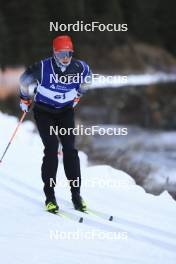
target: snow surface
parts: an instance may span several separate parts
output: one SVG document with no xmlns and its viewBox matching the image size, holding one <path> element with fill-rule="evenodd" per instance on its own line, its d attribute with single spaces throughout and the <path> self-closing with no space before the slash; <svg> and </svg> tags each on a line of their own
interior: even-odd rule
<svg viewBox="0 0 176 264">
<path fill-rule="evenodd" d="M 118 88 L 126 86 L 134 86 L 145 85 L 161 83 L 174 82 L 176 81 L 176 75 L 175 73 L 155 72 L 153 73 L 135 74 L 125 75 L 127 76 L 115 75 L 106 75 L 96 74 L 93 78 L 92 83 L 89 87 L 93 89 L 96 88 L 100 88 L 100 89 L 109 87 L 114 88 Z"/>
<path fill-rule="evenodd" d="M 82 176 L 83 180 L 82 195 L 87 202 L 89 207 L 108 215 L 114 215 L 114 223 L 95 216 L 84 216 L 84 223 L 79 223 L 44 212 L 44 196 L 42 190 L 42 182 L 40 176 L 40 167 L 43 153 L 43 147 L 38 134 L 34 133 L 34 125 L 27 120 L 22 126 L 3 161 L 0 165 L 0 202 L 1 207 L 0 244 L 1 263 L 6 264 L 12 263 L 17 264 L 56 264 L 61 263 L 81 264 L 98 263 L 105 264 L 118 263 L 123 264 L 130 263 L 149 264 L 176 263 L 176 227 L 175 223 L 176 211 L 175 202 L 166 191 L 158 197 L 146 193 L 141 187 L 137 186 L 132 178 L 123 172 L 106 165 L 96 166 L 88 166 L 86 154 L 80 152 Z M 56 189 L 57 199 L 61 209 L 67 210 L 76 216 L 82 214 L 72 209 L 69 190 L 64 174 L 61 157 L 58 172 L 59 181 Z M 0 113 L 0 153 L 3 152 L 17 123 L 17 119 L 13 117 Z M 58 186 L 61 181 L 63 186 Z"/>
</svg>

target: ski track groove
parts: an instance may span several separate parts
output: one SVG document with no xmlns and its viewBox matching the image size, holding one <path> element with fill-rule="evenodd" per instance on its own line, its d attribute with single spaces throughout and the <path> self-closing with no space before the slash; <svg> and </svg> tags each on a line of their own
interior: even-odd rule
<svg viewBox="0 0 176 264">
<path fill-rule="evenodd" d="M 79 214 L 81 214 L 82 215 L 84 219 L 83 223 L 86 225 L 111 232 L 124 232 L 124 229 L 118 228 L 110 225 L 110 223 L 114 223 L 107 220 L 108 224 L 99 222 L 95 220 L 89 218 L 90 215 L 87 215 L 83 213 L 74 211 L 70 212 L 68 208 L 68 210 L 70 215 L 74 216 L 74 217 Z M 155 246 L 161 247 L 166 250 L 176 252 L 176 245 L 171 244 L 158 239 L 149 237 L 145 235 L 137 234 L 137 235 L 133 232 L 128 232 L 127 230 L 128 237 L 138 241 L 140 240 L 141 241 L 146 242 Z M 17 191 L 4 184 L 5 183 L 1 184 L 4 188 L 6 190 L 14 195 L 22 198 L 26 201 L 36 205 L 43 206 L 42 202 L 38 201 L 38 199 L 36 199 L 30 196 L 19 191 Z M 15 179 L 12 177 L 3 172 L 3 173 L 6 177 L 10 181 L 17 185 L 18 187 L 22 185 L 23 186 L 34 193 L 39 194 L 40 192 L 35 188 L 19 180 Z M 150 227 L 143 225 L 148 228 L 146 229 L 153 230 L 160 234 L 161 232 L 168 235 L 172 237 L 174 235 L 170 233 L 165 231 L 160 231 L 152 227 L 151 229 L 150 228 Z M 63 200 L 65 199 L 59 199 L 64 203 L 68 205 L 69 204 L 70 206 L 70 202 Z M 126 220 L 125 219 L 126 225 L 129 221 L 131 225 L 131 221 Z M 134 223 L 140 228 L 141 224 Z M 118 219 L 115 223 L 117 224 L 118 224 Z M 62 213 L 65 210 L 61 210 Z"/>
</svg>

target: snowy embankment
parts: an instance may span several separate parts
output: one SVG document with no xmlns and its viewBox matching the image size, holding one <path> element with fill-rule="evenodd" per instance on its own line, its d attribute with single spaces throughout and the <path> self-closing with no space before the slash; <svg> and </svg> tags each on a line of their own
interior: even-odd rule
<svg viewBox="0 0 176 264">
<path fill-rule="evenodd" d="M 0 239 L 1 263 L 6 264 L 10 263 L 17 264 L 36 264 L 40 263 L 53 264 L 59 263 L 86 264 L 93 263 L 110 264 L 137 263 L 174 264 L 176 260 L 176 228 L 175 224 L 176 210 L 175 203 L 167 192 L 157 197 L 146 193 L 141 187 L 137 186 L 129 175 L 105 165 L 88 167 L 86 155 L 80 153 L 83 183 L 82 190 L 82 195 L 91 208 L 110 215 L 114 215 L 114 223 L 95 216 L 84 216 L 84 223 L 79 223 L 46 213 L 43 208 L 44 198 L 42 191 L 42 184 L 40 176 L 40 168 L 42 157 L 42 144 L 37 134 L 33 133 L 33 124 L 25 121 L 0 167 L 0 190 L 1 212 Z M 59 180 L 56 189 L 58 202 L 61 208 L 70 212 L 76 216 L 82 214 L 73 210 L 70 201 L 70 193 L 65 178 L 61 161 L 59 167 L 58 176 Z M 2 153 L 17 123 L 15 118 L 0 113 L 0 121 L 1 125 L 0 134 L 0 153 Z"/>
<path fill-rule="evenodd" d="M 97 162 L 101 162 L 105 159 L 107 163 L 115 168 L 121 169 L 130 174 L 140 186 L 141 186 L 148 192 L 157 195 L 166 190 L 176 198 L 176 168 L 175 164 L 176 152 L 176 145 L 175 141 L 176 133 L 175 131 L 149 130 L 133 126 L 126 126 L 128 130 L 128 135 L 122 136 L 111 136 L 103 135 L 103 141 L 101 136 L 95 136 L 90 139 L 89 147 L 90 159 Z M 112 127 L 118 128 L 123 126 L 112 125 Z M 99 124 L 99 126 L 107 128 L 105 127 L 107 126 Z"/>
</svg>

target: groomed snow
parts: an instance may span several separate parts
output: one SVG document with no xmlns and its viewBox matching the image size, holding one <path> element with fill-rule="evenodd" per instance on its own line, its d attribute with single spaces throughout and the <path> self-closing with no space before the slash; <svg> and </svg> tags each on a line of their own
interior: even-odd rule
<svg viewBox="0 0 176 264">
<path fill-rule="evenodd" d="M 175 223 L 176 213 L 176 207 L 175 202 L 167 192 L 157 197 L 146 193 L 141 187 L 137 186 L 132 178 L 123 172 L 106 165 L 96 166 L 88 166 L 86 154 L 80 152 L 82 176 L 83 180 L 82 195 L 91 208 L 109 215 L 113 214 L 115 218 L 113 223 L 97 217 L 84 216 L 85 222 L 81 224 L 73 221 L 49 214 L 44 211 L 44 197 L 42 191 L 42 182 L 40 176 L 40 170 L 43 147 L 38 134 L 34 133 L 34 125 L 30 122 L 24 122 L 3 161 L 0 165 L 0 204 L 1 208 L 0 241 L 1 263 L 6 264 L 12 263 L 17 264 L 60 264 L 64 263 L 79 264 L 99 263 L 104 264 L 124 264 L 128 263 L 141 264 L 166 264 L 176 263 L 176 227 Z M 76 216 L 81 214 L 72 209 L 69 190 L 65 179 L 61 157 L 58 172 L 58 184 L 56 188 L 57 198 L 60 208 L 67 210 Z M 17 123 L 17 119 L 13 117 L 0 113 L 0 154 L 2 154 Z"/>
</svg>

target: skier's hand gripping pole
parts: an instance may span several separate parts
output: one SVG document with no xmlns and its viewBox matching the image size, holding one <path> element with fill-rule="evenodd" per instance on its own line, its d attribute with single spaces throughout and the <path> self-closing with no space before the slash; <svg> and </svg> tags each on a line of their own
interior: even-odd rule
<svg viewBox="0 0 176 264">
<path fill-rule="evenodd" d="M 14 131 L 8 144 L 0 160 L 0 162 L 1 164 L 4 157 L 12 142 L 15 137 L 17 132 L 25 117 L 27 113 L 28 112 L 24 112 L 15 130 Z"/>
</svg>

